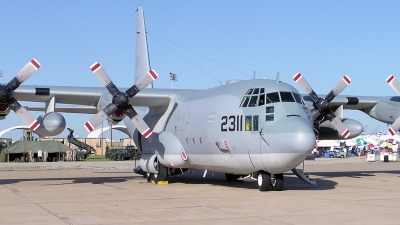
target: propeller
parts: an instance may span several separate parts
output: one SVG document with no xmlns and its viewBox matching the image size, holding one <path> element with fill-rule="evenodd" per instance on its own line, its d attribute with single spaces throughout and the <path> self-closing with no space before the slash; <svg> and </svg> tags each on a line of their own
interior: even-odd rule
<svg viewBox="0 0 400 225">
<path fill-rule="evenodd" d="M 35 59 L 33 59 L 25 65 L 10 82 L 6 85 L 0 84 L 0 105 L 4 108 L 8 107 L 13 110 L 22 121 L 34 132 L 40 125 L 40 124 L 13 96 L 15 90 L 35 72 L 40 68 L 40 63 Z"/>
<path fill-rule="evenodd" d="M 342 137 L 347 138 L 350 134 L 350 132 L 341 121 L 340 119 L 336 117 L 329 106 L 329 103 L 347 87 L 351 82 L 350 78 L 346 75 L 342 77 L 342 78 L 328 94 L 324 99 L 318 97 L 304 77 L 299 73 L 298 73 L 293 76 L 294 81 L 298 84 L 301 89 L 310 96 L 313 102 L 314 109 L 312 110 L 313 118 L 314 120 L 321 121 L 325 119 L 329 120 L 335 128 L 342 136 Z"/>
<path fill-rule="evenodd" d="M 146 87 L 159 77 L 154 70 L 150 70 L 147 74 L 141 77 L 134 85 L 124 92 L 119 91 L 117 87 L 113 83 L 108 75 L 102 67 L 98 62 L 96 62 L 90 66 L 90 69 L 103 85 L 108 89 L 109 93 L 113 96 L 112 103 L 108 104 L 104 109 L 100 111 L 84 124 L 84 126 L 88 132 L 92 131 L 103 122 L 111 115 L 114 113 L 121 117 L 128 116 L 137 129 L 141 133 L 143 137 L 148 138 L 152 133 L 152 131 L 141 117 L 137 113 L 129 103 L 129 99 L 133 97 L 140 91 Z"/>
<path fill-rule="evenodd" d="M 389 85 L 399 94 L 400 94 L 400 84 L 397 80 L 393 75 L 390 75 L 386 80 Z M 396 132 L 400 130 L 400 117 L 398 117 L 390 127 L 389 126 L 388 132 L 393 136 Z"/>
</svg>

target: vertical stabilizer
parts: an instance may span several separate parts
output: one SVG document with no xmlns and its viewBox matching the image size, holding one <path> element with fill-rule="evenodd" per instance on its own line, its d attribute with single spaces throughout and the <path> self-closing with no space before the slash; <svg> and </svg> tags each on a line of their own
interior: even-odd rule
<svg viewBox="0 0 400 225">
<path fill-rule="evenodd" d="M 140 6 L 136 9 L 137 13 L 136 37 L 136 43 L 135 64 L 135 83 L 141 77 L 147 74 L 147 73 L 150 69 L 150 63 L 148 51 L 147 40 L 143 9 L 141 5 L 138 5 Z M 145 88 L 153 88 L 152 83 Z"/>
</svg>

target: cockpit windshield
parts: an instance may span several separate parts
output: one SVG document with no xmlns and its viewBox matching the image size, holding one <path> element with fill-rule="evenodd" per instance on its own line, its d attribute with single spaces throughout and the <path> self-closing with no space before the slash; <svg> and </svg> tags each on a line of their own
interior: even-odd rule
<svg viewBox="0 0 400 225">
<path fill-rule="evenodd" d="M 265 93 L 265 89 L 263 88 L 250 88 L 246 93 L 241 102 L 240 107 L 256 107 L 279 102 L 294 102 L 298 103 L 302 105 L 305 105 L 303 98 L 297 93 L 291 92 L 283 92 L 285 91 L 279 92 L 275 92 Z"/>
</svg>

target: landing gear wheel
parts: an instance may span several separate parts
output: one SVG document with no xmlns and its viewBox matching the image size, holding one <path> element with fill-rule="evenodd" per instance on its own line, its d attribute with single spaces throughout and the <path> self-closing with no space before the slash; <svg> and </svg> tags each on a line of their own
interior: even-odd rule
<svg viewBox="0 0 400 225">
<path fill-rule="evenodd" d="M 271 181 L 271 177 L 270 173 L 268 173 L 264 171 L 259 171 L 257 179 L 258 187 L 260 191 L 271 191 L 272 189 Z"/>
<path fill-rule="evenodd" d="M 274 174 L 274 175 L 271 179 L 272 190 L 275 191 L 282 191 L 284 182 L 283 175 L 284 174 Z"/>
<path fill-rule="evenodd" d="M 162 181 L 167 181 L 168 172 L 168 168 L 164 166 L 159 162 L 158 163 L 158 173 L 155 178 L 155 182 Z"/>
<path fill-rule="evenodd" d="M 154 180 L 154 174 L 150 173 L 148 173 L 147 172 L 146 177 L 147 182 L 151 183 L 152 180 Z"/>
<path fill-rule="evenodd" d="M 226 176 L 227 181 L 235 181 L 236 177 L 234 174 L 225 173 L 225 178 Z"/>
</svg>

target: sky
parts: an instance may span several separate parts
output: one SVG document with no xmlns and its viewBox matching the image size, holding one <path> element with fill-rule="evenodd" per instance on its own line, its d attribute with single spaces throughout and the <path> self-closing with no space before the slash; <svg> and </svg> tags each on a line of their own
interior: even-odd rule
<svg viewBox="0 0 400 225">
<path fill-rule="evenodd" d="M 274 79 L 278 70 L 282 81 L 297 87 L 292 78 L 295 73 L 301 72 L 317 94 L 327 94 L 344 74 L 351 78 L 351 84 L 340 94 L 358 96 L 391 96 L 396 94 L 385 81 L 390 74 L 400 76 L 399 60 L 400 34 L 398 12 L 400 1 L 345 0 L 329 1 L 273 1 L 265 0 L 243 1 L 213 1 L 209 0 L 177 1 L 143 1 L 130 0 L 108 1 L 103 0 L 39 1 L 16 0 L 12 1 L 0 1 L 0 68 L 3 72 L 0 83 L 8 83 L 27 62 L 35 57 L 41 64 L 41 68 L 23 84 L 43 86 L 79 86 L 100 87 L 101 83 L 92 74 L 88 66 L 95 62 L 100 62 L 118 87 L 130 87 L 134 81 L 136 9 L 141 3 L 144 11 L 151 67 L 160 75 L 154 83 L 154 88 L 171 88 L 170 72 L 179 75 L 174 87 L 178 89 L 205 89 L 218 86 L 230 79 L 252 79 L 254 71 L 257 77 Z M 345 110 L 344 117 L 358 120 L 366 127 L 367 133 L 377 129 L 387 131 L 387 125 L 371 118 L 362 112 Z M 64 113 L 68 127 L 74 129 L 77 137 L 86 137 L 87 133 L 83 125 L 92 115 Z M 12 111 L 5 120 L 0 121 L 0 130 L 23 124 Z M 15 130 L 1 136 L 18 140 L 22 135 L 22 130 Z M 115 130 L 112 134 L 117 141 L 128 136 Z M 68 130 L 57 136 L 67 138 Z M 37 103 L 20 102 L 24 105 L 41 105 Z M 35 118 L 43 113 L 33 112 Z M 105 131 L 104 136 L 110 135 Z"/>
</svg>

